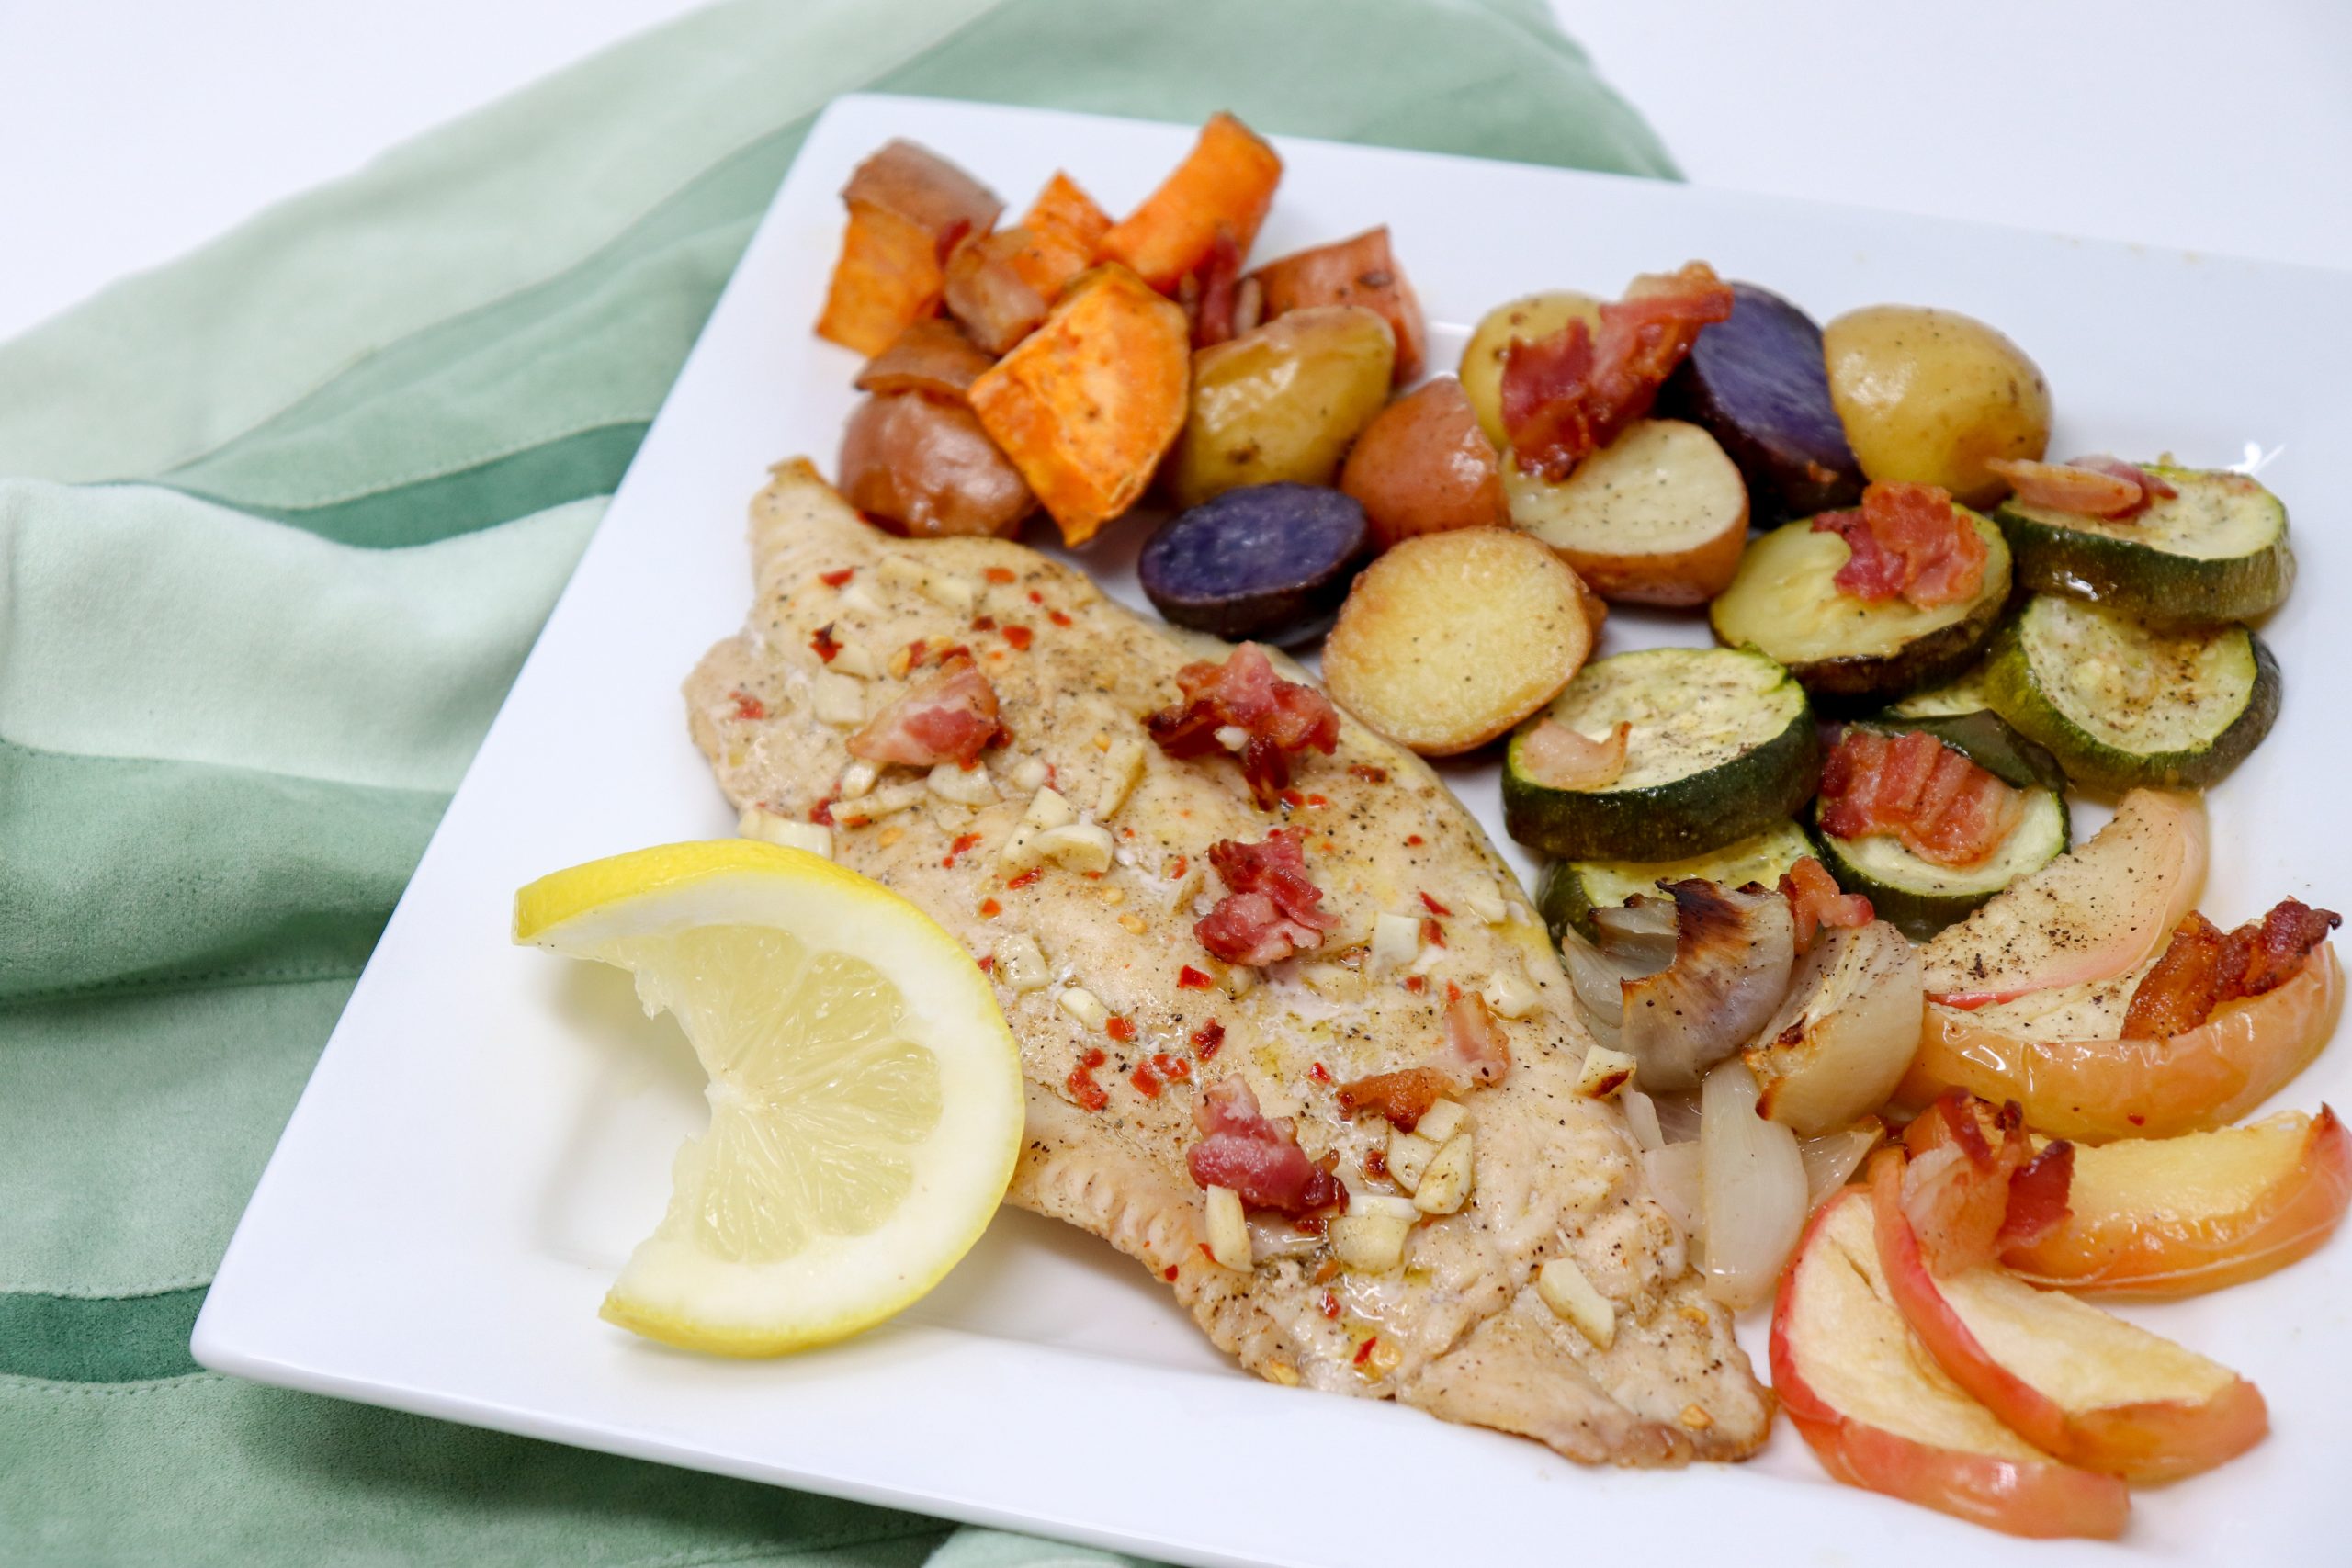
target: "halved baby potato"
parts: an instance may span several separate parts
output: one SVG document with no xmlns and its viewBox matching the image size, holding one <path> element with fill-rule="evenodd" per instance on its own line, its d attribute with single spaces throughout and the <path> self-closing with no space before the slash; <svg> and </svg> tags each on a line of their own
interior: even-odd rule
<svg viewBox="0 0 2352 1568">
<path fill-rule="evenodd" d="M 1736 572 L 1748 529 L 1748 492 L 1738 470 L 1712 436 L 1693 423 L 1649 419 L 1634 423 L 1607 447 L 1583 460 L 1564 481 L 1550 481 L 1506 461 L 1502 475 L 1512 523 L 1557 551 L 1603 599 L 1672 607 L 1703 604 L 1724 591 Z"/>
<path fill-rule="evenodd" d="M 1535 342 L 1551 335 L 1572 320 L 1584 320 L 1589 331 L 1599 329 L 1600 299 L 1575 290 L 1555 290 L 1525 297 L 1498 306 L 1480 320 L 1462 355 L 1457 374 L 1482 428 L 1499 451 L 1509 453 L 1511 445 L 1502 421 L 1500 389 L 1503 356 L 1512 342 Z"/>
<path fill-rule="evenodd" d="M 1358 576 L 1323 649 L 1323 674 L 1332 697 L 1364 725 L 1425 756 L 1453 755 L 1498 738 L 1556 696 L 1585 661 L 1595 640 L 1579 579 L 1554 552 L 1526 535 L 1501 528 L 1469 528 L 1420 536 L 1398 543 Z"/>
</svg>

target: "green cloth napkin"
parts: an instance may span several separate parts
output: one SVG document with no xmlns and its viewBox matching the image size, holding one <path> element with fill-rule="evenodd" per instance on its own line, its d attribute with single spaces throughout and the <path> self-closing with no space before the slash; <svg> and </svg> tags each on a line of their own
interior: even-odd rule
<svg viewBox="0 0 2352 1568">
<path fill-rule="evenodd" d="M 1656 142 L 1529 0 L 746 0 L 691 15 L 387 155 L 353 178 L 286 204 L 175 265 L 126 282 L 0 350 L 0 1561 L 12 1564 L 558 1563 L 578 1568 L 763 1562 L 998 1568 L 1108 1562 L 1100 1554 L 243 1383 L 198 1371 L 186 1347 L 207 1282 L 277 1133 L 449 795 L 817 109 L 859 86 L 1191 121 L 1227 107 L 1264 130 L 1662 175 L 1673 170 Z"/>
</svg>

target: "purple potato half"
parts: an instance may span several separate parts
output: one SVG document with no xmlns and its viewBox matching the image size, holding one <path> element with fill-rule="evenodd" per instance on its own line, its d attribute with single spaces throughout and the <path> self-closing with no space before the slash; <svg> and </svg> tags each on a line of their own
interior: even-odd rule
<svg viewBox="0 0 2352 1568">
<path fill-rule="evenodd" d="M 1689 356 L 1662 389 L 1657 412 L 1698 424 L 1713 435 L 1739 469 L 1749 489 L 1753 521 L 1761 525 L 1857 504 L 1865 480 L 1831 399 L 1820 326 L 1788 300 L 1756 285 L 1736 282 L 1731 317 L 1702 328 Z"/>
<path fill-rule="evenodd" d="M 1335 489 L 1282 482 L 1230 490 L 1167 521 L 1146 543 L 1137 564 L 1143 591 L 1169 622 L 1232 640 L 1252 639 L 1287 647 L 1327 630 L 1369 549 L 1369 525 L 1360 503 Z"/>
</svg>

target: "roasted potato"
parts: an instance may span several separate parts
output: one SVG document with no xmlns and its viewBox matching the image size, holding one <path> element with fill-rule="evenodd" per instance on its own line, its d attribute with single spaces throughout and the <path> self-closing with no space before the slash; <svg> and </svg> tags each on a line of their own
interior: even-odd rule
<svg viewBox="0 0 2352 1568">
<path fill-rule="evenodd" d="M 1556 550 L 1601 598 L 1622 603 L 1681 606 L 1703 604 L 1727 587 L 1736 570 L 1747 534 L 1748 494 L 1737 468 L 1706 431 L 1680 421 L 1651 420 L 1636 422 L 1607 447 L 1584 459 L 1564 481 L 1550 481 L 1507 463 L 1502 478 L 1513 524 Z"/>
<path fill-rule="evenodd" d="M 942 299 L 946 257 L 960 240 L 989 231 L 1002 206 L 994 194 L 951 164 L 912 142 L 895 140 L 859 165 L 842 194 L 851 215 L 824 308 L 815 329 L 819 335 L 870 356 L 881 354 L 911 322 L 935 313 Z"/>
<path fill-rule="evenodd" d="M 1689 355 L 1661 389 L 1655 411 L 1662 417 L 1688 420 L 1712 435 L 1745 478 L 1758 518 L 1770 524 L 1855 505 L 1863 491 L 1863 477 L 1830 395 L 1821 328 L 1792 302 L 1756 285 L 1734 282 L 1732 315 L 1701 329 Z"/>
<path fill-rule="evenodd" d="M 1068 544 L 1081 544 L 1136 502 L 1185 423 L 1190 329 L 1181 308 L 1150 289 L 1124 267 L 1107 265 L 1076 279 L 1046 321 L 970 386 L 968 400 L 989 436 L 1012 462 L 1056 522 Z"/>
<path fill-rule="evenodd" d="M 1232 490 L 1169 520 L 1148 541 L 1136 563 L 1140 584 L 1156 607 L 1169 622 L 1232 640 L 1252 639 L 1287 647 L 1326 630 L 1367 549 L 1368 529 L 1362 506 L 1340 491 L 1301 484 L 1279 483 Z"/>
<path fill-rule="evenodd" d="M 1385 408 L 1360 434 L 1343 467 L 1340 487 L 1363 506 L 1375 549 L 1385 549 L 1408 536 L 1463 527 L 1497 525 L 1507 517 L 1498 454 L 1481 429 L 1458 379 L 1439 377 Z"/>
<path fill-rule="evenodd" d="M 1577 575 L 1549 547 L 1512 529 L 1473 527 L 1406 539 L 1358 575 L 1324 649 L 1323 673 L 1332 698 L 1367 726 L 1424 756 L 1453 755 L 1493 740 L 1555 698 L 1591 652 L 1594 632 Z"/>
<path fill-rule="evenodd" d="M 1066 174 L 1057 173 L 1018 226 L 966 242 L 952 254 L 945 267 L 944 299 L 947 310 L 960 321 L 972 340 L 989 353 L 1001 355 L 1043 322 L 1062 288 L 1091 265 L 1096 247 L 1111 224 L 1107 217 Z"/>
<path fill-rule="evenodd" d="M 838 469 L 842 495 L 854 506 L 890 531 L 918 537 L 975 535 L 1010 537 L 1037 502 L 1020 474 L 991 441 L 968 407 L 912 390 L 869 395 L 854 412 L 845 428 Z"/>
<path fill-rule="evenodd" d="M 1832 399 L 1862 471 L 1870 479 L 1939 485 L 1963 504 L 1980 508 L 2000 500 L 2009 487 L 1984 466 L 1989 458 L 2042 458 L 2052 422 L 2049 389 L 2041 371 L 2018 345 L 1986 324 L 1954 311 L 1886 304 L 1857 310 L 1837 319 L 1825 329 L 1824 344 Z"/>
<path fill-rule="evenodd" d="M 857 390 L 878 393 L 922 391 L 960 402 L 965 400 L 971 383 L 992 365 L 992 358 L 967 338 L 952 321 L 927 317 L 910 325 L 885 351 L 866 363 L 854 383 Z"/>
<path fill-rule="evenodd" d="M 1529 296 L 1499 306 L 1482 318 L 1463 352 L 1459 368 L 1460 380 L 1482 429 L 1498 450 L 1508 453 L 1510 444 L 1500 413 L 1500 386 L 1504 351 L 1512 341 L 1533 342 L 1551 335 L 1572 320 L 1583 319 L 1590 330 L 1599 329 L 1600 299 L 1571 289 Z"/>
<path fill-rule="evenodd" d="M 1395 352 L 1394 333 L 1381 315 L 1363 307 L 1340 306 L 1298 310 L 1230 341 L 1199 351 L 1193 356 L 1190 411 L 1167 471 L 1170 494 L 1178 506 L 1194 506 L 1229 489 L 1279 481 L 1327 485 L 1336 473 L 1350 445 L 1381 410 L 1387 397 Z"/>
<path fill-rule="evenodd" d="M 1267 320 L 1306 307 L 1354 304 L 1374 310 L 1388 321 L 1396 338 L 1394 384 L 1407 385 L 1420 378 L 1427 336 L 1422 310 L 1410 284 L 1393 255 L 1385 225 L 1348 239 L 1285 255 L 1250 275 L 1259 284 L 1263 318 Z"/>
</svg>

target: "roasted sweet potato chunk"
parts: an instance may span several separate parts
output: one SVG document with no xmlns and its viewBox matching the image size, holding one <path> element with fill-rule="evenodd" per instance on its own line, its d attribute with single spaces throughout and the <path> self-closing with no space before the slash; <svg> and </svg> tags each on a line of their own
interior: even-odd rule
<svg viewBox="0 0 2352 1568">
<path fill-rule="evenodd" d="M 984 428 L 1021 473 L 1071 545 L 1082 542 L 1135 502 L 1184 423 L 1189 385 L 1188 326 L 1182 310 L 1122 266 L 1104 266 L 1075 281 L 1045 322 L 969 388 L 967 396 Z"/>
<path fill-rule="evenodd" d="M 1002 207 L 996 196 L 958 168 L 910 141 L 894 141 L 860 164 L 842 193 L 851 215 L 817 333 L 870 357 L 885 351 L 911 322 L 935 313 L 942 299 L 946 257 L 967 236 L 988 233 Z"/>
<path fill-rule="evenodd" d="M 1091 265 L 1096 245 L 1110 226 L 1109 219 L 1067 175 L 1057 173 L 1019 226 L 964 243 L 948 260 L 944 283 L 944 303 L 975 342 L 992 354 L 1002 354 L 1041 323 L 1063 288 Z"/>
<path fill-rule="evenodd" d="M 1272 201 L 1283 168 L 1280 158 L 1270 146 L 1232 116 L 1220 112 L 1208 121 L 1190 154 L 1138 209 L 1103 235 L 1098 251 L 1102 258 L 1125 264 L 1159 292 L 1172 294 L 1184 277 L 1198 271 L 1213 254 L 1222 227 L 1240 255 L 1246 256 Z"/>
<path fill-rule="evenodd" d="M 1329 305 L 1356 305 L 1373 310 L 1388 321 L 1396 336 L 1395 385 L 1406 385 L 1419 378 L 1425 364 L 1426 333 L 1422 310 L 1408 281 L 1393 256 L 1387 228 L 1384 225 L 1345 240 L 1295 253 L 1271 263 L 1251 275 L 1260 284 L 1263 318 L 1270 321 L 1291 310 Z"/>
</svg>

